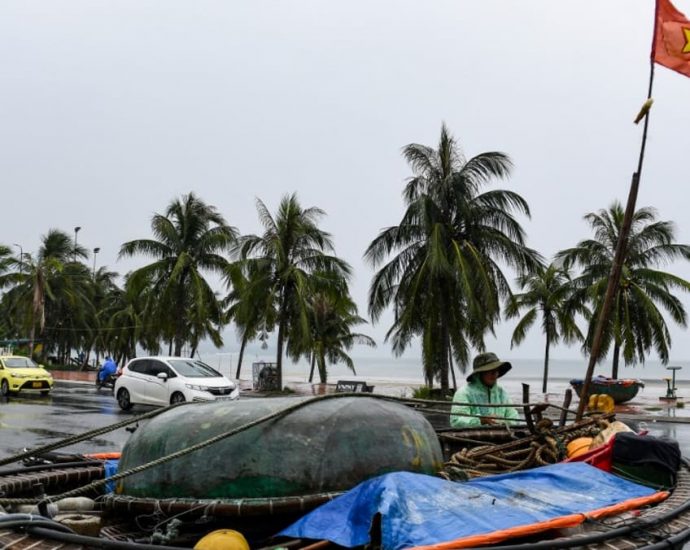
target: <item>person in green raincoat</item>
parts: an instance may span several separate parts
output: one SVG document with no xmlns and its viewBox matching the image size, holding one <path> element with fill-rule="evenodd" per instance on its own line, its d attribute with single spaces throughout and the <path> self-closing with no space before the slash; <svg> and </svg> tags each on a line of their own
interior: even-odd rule
<svg viewBox="0 0 690 550">
<path fill-rule="evenodd" d="M 483 407 L 479 405 L 495 403 L 511 404 L 511 401 L 506 391 L 497 383 L 497 379 L 507 373 L 513 366 L 508 362 L 502 361 L 493 353 L 483 353 L 476 356 L 473 362 L 473 371 L 467 378 L 468 384 L 455 392 L 453 399 L 454 404 L 451 409 L 452 413 L 468 414 L 472 416 L 451 415 L 450 420 L 451 427 L 464 428 L 485 425 L 495 425 L 516 423 L 519 418 L 516 408 L 511 406 L 495 407 Z"/>
</svg>

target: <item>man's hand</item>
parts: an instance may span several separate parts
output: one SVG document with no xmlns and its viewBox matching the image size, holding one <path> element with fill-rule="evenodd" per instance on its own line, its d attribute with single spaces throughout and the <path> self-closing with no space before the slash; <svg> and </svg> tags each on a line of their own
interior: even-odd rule
<svg viewBox="0 0 690 550">
<path fill-rule="evenodd" d="M 479 422 L 483 425 L 492 425 L 497 424 L 497 423 L 494 417 L 490 416 L 486 417 L 481 417 Z"/>
</svg>

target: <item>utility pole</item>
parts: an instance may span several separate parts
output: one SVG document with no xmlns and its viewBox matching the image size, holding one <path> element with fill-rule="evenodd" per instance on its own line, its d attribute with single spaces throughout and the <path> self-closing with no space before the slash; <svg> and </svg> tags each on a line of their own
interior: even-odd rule
<svg viewBox="0 0 690 550">
<path fill-rule="evenodd" d="M 96 257 L 99 251 L 100 251 L 100 247 L 95 247 L 93 250 L 93 271 L 92 276 L 95 280 L 96 262 Z"/>
</svg>

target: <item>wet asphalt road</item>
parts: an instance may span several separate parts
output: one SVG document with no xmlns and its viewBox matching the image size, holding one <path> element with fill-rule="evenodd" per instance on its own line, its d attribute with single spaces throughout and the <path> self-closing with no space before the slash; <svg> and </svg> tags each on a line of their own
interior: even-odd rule
<svg viewBox="0 0 690 550">
<path fill-rule="evenodd" d="M 120 410 L 110 390 L 105 389 L 98 391 L 91 384 L 57 381 L 54 390 L 47 397 L 31 394 L 13 396 L 9 398 L 0 398 L 0 459 L 23 451 L 25 447 L 34 448 L 61 440 L 68 436 L 82 433 L 97 428 L 111 425 L 147 412 L 152 409 L 145 407 L 134 407 L 132 411 L 124 412 Z M 77 443 L 56 452 L 97 452 L 120 451 L 130 434 L 124 427 L 85 442 Z"/>
<path fill-rule="evenodd" d="M 110 390 L 98 390 L 91 384 L 58 380 L 50 395 L 45 397 L 33 394 L 13 396 L 8 399 L 0 398 L 0 459 L 22 452 L 26 448 L 34 448 L 61 440 L 69 436 L 117 423 L 151 411 L 151 407 L 137 406 L 127 413 L 120 410 Z M 63 448 L 57 452 L 97 452 L 120 451 L 131 434 L 123 427 L 92 439 Z M 690 423 L 655 422 L 652 417 L 646 422 L 630 424 L 636 429 L 644 428 L 649 430 L 650 435 L 671 437 L 678 440 L 683 454 L 690 457 Z"/>
</svg>

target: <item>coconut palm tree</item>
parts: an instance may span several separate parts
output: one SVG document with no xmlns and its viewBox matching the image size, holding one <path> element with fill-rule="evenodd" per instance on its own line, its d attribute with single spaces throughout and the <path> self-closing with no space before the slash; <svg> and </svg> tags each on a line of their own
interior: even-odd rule
<svg viewBox="0 0 690 550">
<path fill-rule="evenodd" d="M 575 322 L 575 314 L 587 315 L 589 312 L 584 304 L 571 302 L 570 297 L 572 291 L 571 280 L 567 271 L 553 263 L 546 268 L 542 268 L 518 278 L 518 284 L 524 292 L 513 296 L 507 303 L 505 310 L 506 318 L 518 317 L 521 310 L 527 310 L 514 329 L 511 341 L 511 346 L 520 344 L 525 338 L 528 331 L 540 316 L 542 331 L 545 336 L 544 370 L 542 392 L 547 393 L 550 347 L 559 343 L 562 338 L 564 342 L 583 341 L 584 337 Z"/>
<path fill-rule="evenodd" d="M 228 251 L 236 240 L 237 230 L 227 224 L 222 215 L 212 206 L 206 204 L 192 192 L 180 198 L 172 201 L 163 215 L 154 214 L 151 225 L 154 238 L 130 241 L 121 246 L 119 257 L 128 257 L 139 254 L 154 258 L 154 262 L 133 272 L 130 277 L 136 280 L 150 281 L 153 286 L 158 306 L 149 308 L 170 344 L 174 346 L 174 355 L 181 355 L 183 345 L 188 342 L 196 342 L 208 328 L 193 319 L 200 320 L 212 314 L 218 307 L 218 299 L 202 273 L 207 272 L 222 274 L 228 263 L 222 253 Z"/>
<path fill-rule="evenodd" d="M 668 362 L 671 338 L 662 309 L 680 326 L 687 327 L 687 315 L 684 307 L 673 291 L 690 291 L 690 282 L 670 273 L 656 269 L 660 264 L 678 259 L 690 260 L 690 246 L 674 243 L 675 231 L 673 222 L 656 220 L 656 210 L 646 207 L 634 212 L 618 290 L 609 320 L 603 335 L 601 357 L 605 357 L 613 344 L 613 360 L 612 377 L 617 378 L 621 353 L 626 365 L 643 362 L 653 348 L 664 365 Z M 620 203 L 614 202 L 609 208 L 584 216 L 594 232 L 594 238 L 580 241 L 575 247 L 561 251 L 557 256 L 566 269 L 579 265 L 583 272 L 573 280 L 574 289 L 573 300 L 591 303 L 593 310 L 584 347 L 586 353 L 591 350 L 596 323 L 603 300 L 619 235 L 623 224 L 624 210 Z"/>
<path fill-rule="evenodd" d="M 72 261 L 64 263 L 61 270 L 53 274 L 50 283 L 50 293 L 45 303 L 45 309 L 46 329 L 43 337 L 45 349 L 53 351 L 61 363 L 68 364 L 72 361 L 72 350 L 87 349 L 95 326 L 96 310 L 94 298 L 94 289 L 91 271 L 85 263 Z"/>
<path fill-rule="evenodd" d="M 510 287 L 500 265 L 508 265 L 520 273 L 536 267 L 540 256 L 525 245 L 525 234 L 512 212 L 529 215 L 528 204 L 518 194 L 505 190 L 483 190 L 493 179 L 508 177 L 512 165 L 508 156 L 499 152 L 485 152 L 467 160 L 444 124 L 437 149 L 412 143 L 402 151 L 413 172 L 403 194 L 407 207 L 399 224 L 383 230 L 368 247 L 364 257 L 375 268 L 387 261 L 375 275 L 369 291 L 369 312 L 375 322 L 390 304 L 396 318 L 386 337 L 392 339 L 394 352 L 401 355 L 414 337 L 421 337 L 423 366 L 427 385 L 432 386 L 434 379 L 439 379 L 443 393 L 448 391 L 451 356 L 464 369 L 469 360 L 470 348 L 484 349 L 483 337 L 500 317 L 500 300 L 510 295 Z"/>
<path fill-rule="evenodd" d="M 89 271 L 81 268 L 74 260 L 88 258 L 88 252 L 81 246 L 75 246 L 70 236 L 58 229 L 51 229 L 43 238 L 37 256 L 25 253 L 21 260 L 22 272 L 13 274 L 14 285 L 3 298 L 9 314 L 19 320 L 20 326 L 24 334 L 29 333 L 29 352 L 33 355 L 37 328 L 39 335 L 43 338 L 47 316 L 53 316 L 53 333 L 44 349 L 50 349 L 61 328 L 71 328 L 58 326 L 62 321 L 62 316 L 72 314 L 81 315 L 81 309 L 85 304 L 85 285 L 89 278 L 82 276 Z"/>
<path fill-rule="evenodd" d="M 375 348 L 376 344 L 372 338 L 364 334 L 352 332 L 353 327 L 367 322 L 357 314 L 357 306 L 347 293 L 319 292 L 310 297 L 310 316 L 311 334 L 310 351 L 318 368 L 320 383 L 327 383 L 327 364 L 336 364 L 342 362 L 356 375 L 354 363 L 347 353 L 355 344 L 362 344 Z"/>
<path fill-rule="evenodd" d="M 146 304 L 154 301 L 150 297 L 153 293 L 153 288 L 149 281 L 144 281 L 140 278 L 134 280 L 129 274 L 125 279 L 125 283 L 122 289 L 117 288 L 113 289 L 107 294 L 104 305 L 100 313 L 102 326 L 106 328 L 103 341 L 98 349 L 104 353 L 109 352 L 119 364 L 124 364 L 127 360 L 136 357 L 136 349 L 138 345 L 155 356 L 160 353 L 159 334 L 156 329 L 147 324 L 146 313 Z"/>
<path fill-rule="evenodd" d="M 246 345 L 258 337 L 273 330 L 276 322 L 277 314 L 271 288 L 270 263 L 254 262 L 237 262 L 232 264 L 227 271 L 225 278 L 226 286 L 231 289 L 225 301 L 230 305 L 227 311 L 228 318 L 235 326 L 241 342 L 237 365 L 235 378 L 239 380 Z"/>
<path fill-rule="evenodd" d="M 272 311 L 277 313 L 276 322 L 278 327 L 276 368 L 278 385 L 282 389 L 282 362 L 285 342 L 292 340 L 307 341 L 309 332 L 308 311 L 308 300 L 320 283 L 315 274 L 321 272 L 336 273 L 341 280 L 350 277 L 350 266 L 342 260 L 326 253 L 334 250 L 330 235 L 318 227 L 317 221 L 325 213 L 316 207 L 302 208 L 296 194 L 283 196 L 274 218 L 262 201 L 257 199 L 257 208 L 260 221 L 264 228 L 262 236 L 248 235 L 242 237 L 238 248 L 241 269 L 248 273 L 262 274 L 258 284 L 266 290 L 260 302 L 264 319 L 268 319 Z"/>
<path fill-rule="evenodd" d="M 95 362 L 99 363 L 99 354 L 106 350 L 107 335 L 108 329 L 107 323 L 108 317 L 106 313 L 114 301 L 113 297 L 121 292 L 115 281 L 118 276 L 116 272 L 109 270 L 106 266 L 102 266 L 96 271 L 92 272 L 91 297 L 91 302 L 93 306 L 93 314 L 88 321 L 88 329 L 85 333 L 86 343 L 85 347 L 87 351 L 81 366 L 82 370 L 86 369 L 89 363 L 92 350 L 96 353 Z"/>
<path fill-rule="evenodd" d="M 4 281 L 0 284 L 9 284 L 11 281 L 5 277 L 14 271 L 21 259 L 17 260 L 13 255 L 12 250 L 7 246 L 0 244 L 0 277 L 4 277 L 0 281 Z"/>
<path fill-rule="evenodd" d="M 19 272 L 17 268 L 23 258 L 16 259 L 9 247 L 0 244 L 0 290 L 9 289 L 19 281 Z M 5 293 L 0 300 L 0 337 L 5 338 L 18 335 L 18 325 L 17 320 L 13 315 L 9 314 L 9 309 L 7 296 Z"/>
</svg>

